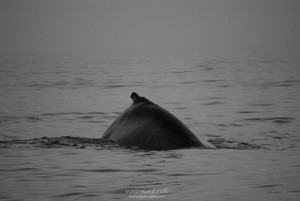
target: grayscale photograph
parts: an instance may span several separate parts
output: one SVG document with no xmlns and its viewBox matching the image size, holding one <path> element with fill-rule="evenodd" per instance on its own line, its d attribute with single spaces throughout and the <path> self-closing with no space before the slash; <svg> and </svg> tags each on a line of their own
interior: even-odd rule
<svg viewBox="0 0 300 201">
<path fill-rule="evenodd" d="M 141 200 L 178 201 L 300 201 L 300 0 L 0 0 L 0 201 L 101 201 L 120 200 L 137 201 Z"/>
</svg>

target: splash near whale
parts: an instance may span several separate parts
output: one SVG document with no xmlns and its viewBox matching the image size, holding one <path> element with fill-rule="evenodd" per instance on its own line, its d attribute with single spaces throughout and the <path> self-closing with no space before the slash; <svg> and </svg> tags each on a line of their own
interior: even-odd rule
<svg viewBox="0 0 300 201">
<path fill-rule="evenodd" d="M 133 101 L 132 105 L 123 112 L 112 124 L 105 132 L 101 139 L 113 141 L 122 146 L 147 150 L 167 150 L 187 148 L 213 148 L 215 147 L 207 142 L 202 142 L 177 118 L 169 112 L 144 97 L 140 97 L 137 93 L 133 92 L 130 97 L 131 97 Z"/>
</svg>

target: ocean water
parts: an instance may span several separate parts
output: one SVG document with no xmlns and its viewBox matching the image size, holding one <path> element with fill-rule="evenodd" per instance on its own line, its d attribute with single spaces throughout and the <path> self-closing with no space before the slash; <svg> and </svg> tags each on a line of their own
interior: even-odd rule
<svg viewBox="0 0 300 201">
<path fill-rule="evenodd" d="M 300 109 L 300 74 L 299 59 L 262 57 L 238 58 L 220 58 L 140 57 L 105 57 L 96 54 L 92 56 L 65 55 L 15 56 L 1 55 L 0 66 L 0 179 L 0 200 L 7 200 L 172 200 L 300 200 Z M 130 93 L 134 91 L 165 108 L 185 123 L 195 134 L 198 138 L 212 142 L 223 140 L 224 144 L 217 149 L 186 149 L 166 151 L 143 151 L 127 149 L 113 145 L 105 145 L 91 140 L 100 138 L 105 131 L 118 115 L 131 105 Z M 226 145 L 233 142 L 258 146 L 233 149 Z M 63 139 L 63 143 L 54 140 Z"/>
</svg>

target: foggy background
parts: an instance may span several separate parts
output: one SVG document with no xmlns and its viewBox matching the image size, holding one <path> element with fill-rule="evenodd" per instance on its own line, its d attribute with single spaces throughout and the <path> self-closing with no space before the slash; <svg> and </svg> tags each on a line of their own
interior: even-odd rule
<svg viewBox="0 0 300 201">
<path fill-rule="evenodd" d="M 236 54 L 265 54 L 269 55 L 278 54 L 296 55 L 299 51 L 299 37 L 300 1 L 296 0 L 50 0 L 0 0 L 0 50 L 8 52 L 33 52 L 50 51 L 54 52 L 63 51 L 79 51 L 83 52 L 94 51 L 100 51 L 104 54 L 110 52 L 133 55 L 142 53 L 159 55 L 176 53 L 181 54 L 213 54 L 217 55 Z"/>
</svg>

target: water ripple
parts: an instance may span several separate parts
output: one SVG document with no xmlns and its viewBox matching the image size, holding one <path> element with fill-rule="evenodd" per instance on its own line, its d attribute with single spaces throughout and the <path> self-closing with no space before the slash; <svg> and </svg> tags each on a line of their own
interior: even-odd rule
<svg viewBox="0 0 300 201">
<path fill-rule="evenodd" d="M 74 169 L 70 171 L 81 172 L 93 172 L 104 173 L 121 172 L 155 172 L 159 170 L 157 169 L 109 169 L 103 168 L 105 169 Z"/>
<path fill-rule="evenodd" d="M 215 102 L 203 103 L 203 105 L 214 105 L 225 104 L 223 102 L 217 101 L 213 101 Z"/>
<path fill-rule="evenodd" d="M 236 113 L 246 114 L 259 113 L 256 111 L 239 111 Z"/>
<path fill-rule="evenodd" d="M 275 87 L 288 87 L 299 86 L 300 84 L 300 80 L 290 79 L 286 80 L 278 81 L 266 81 L 262 82 L 248 83 L 244 83 L 245 86 L 255 87 L 259 88 L 264 89 Z"/>
<path fill-rule="evenodd" d="M 271 188 L 281 186 L 283 185 L 277 184 L 268 184 L 270 185 L 266 185 L 256 186 L 256 188 Z"/>
<path fill-rule="evenodd" d="M 72 197 L 80 195 L 84 195 L 86 193 L 80 192 L 75 192 L 73 193 L 66 193 L 54 196 L 55 197 L 63 198 L 64 197 Z"/>
<path fill-rule="evenodd" d="M 16 146 L 20 147 L 25 146 L 33 146 L 41 148 L 65 148 L 70 147 L 72 148 L 81 149 L 89 147 L 94 148 L 98 150 L 107 149 L 122 149 L 126 148 L 121 146 L 111 141 L 105 141 L 101 139 L 95 138 L 88 138 L 65 136 L 60 137 L 56 137 L 50 138 L 46 137 L 24 140 L 0 140 L 0 148 L 7 148 L 12 146 Z M 256 144 L 251 144 L 251 143 L 234 140 L 228 140 L 218 137 L 213 139 L 207 140 L 217 148 L 220 149 L 264 149 L 264 147 Z M 77 170 L 80 171 L 104 172 L 131 171 L 135 171 L 137 170 L 130 170 L 108 169 L 93 169 L 91 170 Z M 137 171 L 145 172 L 150 172 L 157 171 L 154 169 L 143 169 Z M 152 154 L 150 151 L 145 154 Z M 230 123 L 229 126 L 233 126 Z"/>
<path fill-rule="evenodd" d="M 94 123 L 105 122 L 103 118 L 114 118 L 116 117 L 112 115 L 104 112 L 59 112 L 55 113 L 44 113 L 33 115 L 25 116 L 27 115 L 5 116 L 6 115 L 0 116 L 0 124 L 10 122 L 14 123 L 31 122 L 37 122 L 43 120 L 47 117 L 59 117 L 63 119 L 64 120 L 77 120 L 75 119 L 86 120 L 87 122 Z M 97 120 L 94 119 L 98 118 L 97 119 Z"/>
<path fill-rule="evenodd" d="M 271 121 L 271 122 L 280 124 L 283 123 L 288 123 L 292 122 L 295 118 L 289 117 L 274 117 L 266 118 L 262 118 L 256 117 L 258 118 L 247 118 L 243 120 L 245 121 L 260 122 L 264 122 Z"/>
</svg>

